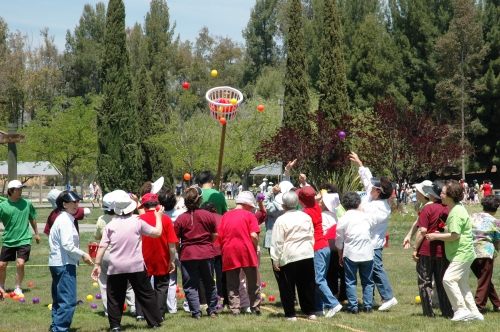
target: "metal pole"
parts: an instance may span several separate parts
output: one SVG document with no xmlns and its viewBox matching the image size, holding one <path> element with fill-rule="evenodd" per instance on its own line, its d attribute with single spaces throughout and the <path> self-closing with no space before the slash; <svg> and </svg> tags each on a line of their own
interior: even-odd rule
<svg viewBox="0 0 500 332">
<path fill-rule="evenodd" d="M 219 157 L 217 174 L 216 181 L 216 190 L 219 191 L 220 179 L 221 175 L 222 165 L 223 156 L 225 139 L 226 129 L 226 124 L 223 124 L 222 126 L 222 130 L 220 148 Z"/>
</svg>

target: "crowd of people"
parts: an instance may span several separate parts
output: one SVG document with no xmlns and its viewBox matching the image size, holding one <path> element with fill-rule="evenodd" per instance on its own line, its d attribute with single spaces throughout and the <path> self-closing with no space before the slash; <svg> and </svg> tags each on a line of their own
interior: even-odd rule
<svg viewBox="0 0 500 332">
<path fill-rule="evenodd" d="M 260 243 L 268 250 L 286 321 L 297 321 L 296 305 L 312 321 L 319 316 L 332 317 L 342 310 L 350 314 L 371 313 L 375 309 L 384 312 L 398 304 L 383 262 L 383 252 L 391 210 L 388 200 L 394 197 L 398 187 L 386 177 L 374 177 L 355 152 L 348 156 L 356 165 L 366 196 L 350 191 L 341 194 L 335 184 L 323 183 L 316 189 L 308 183 L 306 174 L 300 174 L 296 187 L 291 180 L 291 171 L 297 160 L 287 163 L 282 181 L 276 184 L 266 183 L 264 193 L 255 197 L 253 192 L 240 190 L 234 197 L 235 184 L 225 185 L 223 191 L 214 189 L 214 174 L 209 171 L 201 172 L 196 179 L 197 185 L 184 189 L 181 204 L 173 189 L 163 189 L 163 180 L 144 183 L 138 196 L 117 189 L 101 198 L 103 215 L 98 219 L 94 236 L 100 241 L 95 260 L 80 249 L 78 221 L 90 212 L 77 206 L 82 198 L 74 191 L 52 191 L 48 197 L 54 208 L 48 219 L 44 233 L 49 236 L 49 268 L 52 278 L 52 314 L 51 331 L 68 331 L 76 306 L 76 267 L 80 260 L 94 266 L 91 277 L 98 282 L 103 298 L 103 307 L 112 331 L 120 331 L 124 302 L 128 303 L 138 322 L 144 321 L 153 329 L 160 327 L 167 313 L 177 313 L 177 270 L 180 270 L 186 300 L 183 307 L 195 320 L 205 316 L 216 319 L 219 298 L 235 317 L 244 313 L 261 315 Z M 417 284 L 424 316 L 435 317 L 435 308 L 439 308 L 443 316 L 455 321 L 485 320 L 482 314 L 489 298 L 496 310 L 500 311 L 500 300 L 492 283 L 494 259 L 500 246 L 500 221 L 494 218 L 500 204 L 500 198 L 491 194 L 491 184 L 486 180 L 481 187 L 483 212 L 469 215 L 463 205 L 464 195 L 470 192 L 461 182 L 452 180 L 417 183 L 411 186 L 404 182 L 404 190 L 411 189 L 415 206 L 421 212 L 402 243 L 405 249 L 412 247 L 412 258 L 416 262 Z M 21 293 L 25 262 L 29 260 L 31 234 L 27 222 L 33 227 L 36 243 L 40 242 L 36 224 L 37 214 L 30 202 L 21 198 L 22 184 L 15 179 L 8 184 L 8 200 L 0 204 L 0 217 L 5 227 L 0 258 L 0 300 L 5 293 L 5 270 L 9 261 L 18 260 L 15 292 Z M 470 270 L 478 277 L 478 287 L 474 298 L 468 284 Z M 358 273 L 362 289 L 362 304 L 357 301 Z M 225 200 L 233 196 L 236 207 L 229 211 Z M 380 296 L 380 304 L 375 302 L 375 289 Z M 261 223 L 266 227 L 261 241 Z"/>
</svg>

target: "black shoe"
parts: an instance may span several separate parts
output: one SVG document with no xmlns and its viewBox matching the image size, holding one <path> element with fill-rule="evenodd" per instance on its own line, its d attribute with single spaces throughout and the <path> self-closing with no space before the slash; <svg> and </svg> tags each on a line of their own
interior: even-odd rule
<svg viewBox="0 0 500 332">
<path fill-rule="evenodd" d="M 261 312 L 259 308 L 254 308 L 256 309 L 251 309 L 251 314 L 253 314 L 259 316 L 261 315 Z"/>
<path fill-rule="evenodd" d="M 136 318 L 136 322 L 140 322 L 144 321 L 144 317 L 142 316 L 137 316 Z"/>
<path fill-rule="evenodd" d="M 150 327 L 152 329 L 157 329 L 161 327 L 162 325 L 159 323 Z"/>
<path fill-rule="evenodd" d="M 114 327 L 116 328 L 112 328 L 111 331 L 112 332 L 120 332 L 121 330 L 121 328 L 119 327 Z"/>
<path fill-rule="evenodd" d="M 372 308 L 363 308 L 363 312 L 367 314 L 371 314 L 372 312 Z"/>
<path fill-rule="evenodd" d="M 348 310 L 349 313 L 357 315 L 358 313 L 359 315 L 359 310 L 358 309 L 354 309 L 352 310 Z"/>
<path fill-rule="evenodd" d="M 429 315 L 427 315 L 427 317 L 432 318 L 436 318 L 435 314 L 433 313 Z"/>
<path fill-rule="evenodd" d="M 238 312 L 233 312 L 232 315 L 234 316 L 238 316 L 241 314 Z"/>
</svg>

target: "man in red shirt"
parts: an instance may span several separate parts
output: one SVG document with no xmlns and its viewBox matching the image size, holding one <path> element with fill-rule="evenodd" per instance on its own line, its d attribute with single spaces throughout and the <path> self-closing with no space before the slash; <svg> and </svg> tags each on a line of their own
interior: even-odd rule
<svg viewBox="0 0 500 332">
<path fill-rule="evenodd" d="M 490 183 L 490 180 L 484 180 L 483 183 L 482 187 L 483 193 L 483 197 L 484 197 L 488 196 L 492 194 L 492 186 L 488 183 Z"/>
<path fill-rule="evenodd" d="M 316 315 L 324 315 L 328 318 L 333 317 L 336 313 L 342 309 L 342 305 L 338 301 L 333 295 L 327 283 L 326 278 L 329 267 L 330 259 L 331 254 L 329 244 L 323 233 L 321 209 L 315 199 L 316 193 L 313 187 L 309 186 L 304 186 L 296 192 L 298 196 L 300 205 L 304 207 L 302 211 L 310 216 L 312 220 L 314 229 L 314 262 L 316 285 Z M 309 319 L 317 319 L 313 314 Z"/>
<path fill-rule="evenodd" d="M 219 239 L 222 251 L 222 269 L 226 274 L 230 308 L 234 316 L 240 314 L 240 296 L 239 292 L 240 280 L 240 270 L 244 271 L 247 281 L 247 287 L 250 300 L 251 313 L 260 315 L 261 290 L 258 278 L 258 268 L 257 247 L 259 239 L 260 228 L 256 216 L 250 211 L 255 208 L 253 193 L 246 191 L 239 194 L 235 201 L 236 205 L 235 209 L 225 213 L 218 228 Z"/>
<path fill-rule="evenodd" d="M 162 219 L 163 229 L 161 236 L 158 238 L 154 238 L 147 236 L 142 236 L 142 247 L 143 257 L 146 265 L 148 276 L 154 276 L 153 286 L 158 304 L 162 317 L 165 315 L 167 294 L 169 286 L 169 274 L 175 270 L 175 245 L 179 242 L 174 231 L 172 221 L 167 215 L 163 215 Z M 139 217 L 154 227 L 156 223 L 155 209 L 159 202 L 157 194 L 147 193 L 142 198 L 140 208 L 144 208 L 145 212 Z M 140 305 L 136 302 L 137 321 L 142 321 L 144 315 Z"/>
</svg>

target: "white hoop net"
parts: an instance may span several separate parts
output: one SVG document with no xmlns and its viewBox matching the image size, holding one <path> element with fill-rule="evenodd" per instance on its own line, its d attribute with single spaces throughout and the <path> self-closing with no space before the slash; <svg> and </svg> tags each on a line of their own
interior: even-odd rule
<svg viewBox="0 0 500 332">
<path fill-rule="evenodd" d="M 206 98 L 209 103 L 210 113 L 213 118 L 217 120 L 224 117 L 228 121 L 234 120 L 236 118 L 237 112 L 239 106 L 243 100 L 243 95 L 239 90 L 226 86 L 221 87 L 216 87 L 209 90 L 206 94 Z"/>
</svg>

